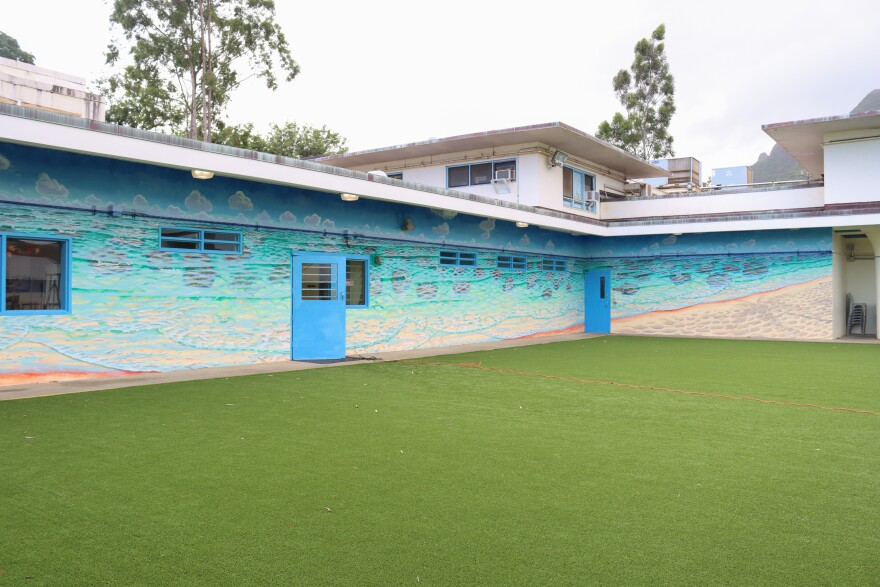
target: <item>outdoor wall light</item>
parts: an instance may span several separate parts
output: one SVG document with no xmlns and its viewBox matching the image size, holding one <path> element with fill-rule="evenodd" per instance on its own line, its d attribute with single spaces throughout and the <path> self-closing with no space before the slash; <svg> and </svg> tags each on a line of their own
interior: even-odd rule
<svg viewBox="0 0 880 587">
<path fill-rule="evenodd" d="M 407 218 L 402 222 L 401 229 L 404 232 L 413 230 L 415 227 L 413 222 L 410 218 Z"/>
<path fill-rule="evenodd" d="M 192 169 L 191 173 L 193 178 L 203 180 L 205 180 L 213 178 L 214 174 L 212 171 L 196 169 Z"/>
<path fill-rule="evenodd" d="M 553 154 L 550 159 L 550 166 L 552 167 L 564 165 L 569 156 L 562 151 L 556 150 Z"/>
<path fill-rule="evenodd" d="M 360 196 L 353 194 L 346 193 L 342 193 L 341 192 L 340 197 L 343 201 L 349 202 L 353 202 L 358 200 Z"/>
<path fill-rule="evenodd" d="M 517 228 L 525 228 L 529 226 L 528 222 L 518 221 L 515 223 Z"/>
</svg>

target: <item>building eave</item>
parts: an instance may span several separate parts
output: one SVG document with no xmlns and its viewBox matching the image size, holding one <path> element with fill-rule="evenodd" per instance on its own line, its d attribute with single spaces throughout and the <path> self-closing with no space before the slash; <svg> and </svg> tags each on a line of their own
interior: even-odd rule
<svg viewBox="0 0 880 587">
<path fill-rule="evenodd" d="M 383 163 L 402 160 L 420 160 L 429 164 L 433 158 L 452 153 L 494 149 L 511 145 L 529 143 L 542 143 L 582 160 L 589 161 L 628 178 L 669 177 L 670 173 L 619 148 L 562 122 L 545 123 L 459 135 L 317 158 L 314 161 L 351 168 L 375 166 L 380 167 Z"/>
<path fill-rule="evenodd" d="M 762 126 L 763 130 L 795 158 L 798 163 L 814 177 L 821 177 L 824 173 L 824 145 L 828 134 L 863 130 L 880 132 L 880 111 L 871 111 L 793 121 L 768 124 Z"/>
</svg>

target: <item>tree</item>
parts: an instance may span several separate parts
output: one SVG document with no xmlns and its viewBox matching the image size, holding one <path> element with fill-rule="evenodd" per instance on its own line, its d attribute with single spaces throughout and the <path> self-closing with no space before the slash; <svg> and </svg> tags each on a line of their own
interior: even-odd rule
<svg viewBox="0 0 880 587">
<path fill-rule="evenodd" d="M 345 138 L 323 126 L 319 128 L 288 121 L 282 125 L 272 124 L 267 135 L 262 136 L 255 131 L 252 123 L 225 127 L 214 133 L 214 142 L 240 148 L 249 149 L 300 159 L 304 158 L 343 153 L 347 151 Z"/>
<path fill-rule="evenodd" d="M 233 91 L 245 80 L 254 76 L 264 79 L 269 89 L 278 89 L 277 69 L 288 82 L 301 71 L 290 53 L 285 35 L 274 21 L 275 9 L 274 0 L 114 0 L 110 27 L 120 29 L 127 44 L 116 42 L 109 44 L 105 57 L 108 65 L 117 66 L 126 48 L 131 62 L 101 83 L 102 89 L 111 97 L 108 121 L 150 130 L 165 130 L 197 139 L 210 140 L 216 123 L 220 122 Z M 252 73 L 242 78 L 238 69 L 246 60 Z"/>
<path fill-rule="evenodd" d="M 17 40 L 1 31 L 0 32 L 0 57 L 4 57 L 33 65 L 35 61 L 34 55 L 21 49 Z"/>
<path fill-rule="evenodd" d="M 618 111 L 612 118 L 611 122 L 603 121 L 599 126 L 597 137 L 647 160 L 670 156 L 674 156 L 673 137 L 668 134 L 668 128 L 675 110 L 674 99 L 674 78 L 670 72 L 664 48 L 665 25 L 661 24 L 653 32 L 650 39 L 641 39 L 634 48 L 635 57 L 629 71 L 621 69 L 613 78 L 614 93 L 626 110 L 626 117 Z"/>
</svg>

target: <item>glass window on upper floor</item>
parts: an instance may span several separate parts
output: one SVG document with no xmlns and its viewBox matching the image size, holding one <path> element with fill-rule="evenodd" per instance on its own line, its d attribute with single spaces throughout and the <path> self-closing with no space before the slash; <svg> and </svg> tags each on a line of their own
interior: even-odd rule
<svg viewBox="0 0 880 587">
<path fill-rule="evenodd" d="M 447 167 L 447 187 L 452 188 L 490 184 L 496 180 L 516 181 L 516 160 L 503 160 L 501 161 L 483 162 Z"/>
<path fill-rule="evenodd" d="M 563 204 L 568 207 L 583 209 L 595 213 L 596 204 L 595 199 L 590 197 L 590 192 L 595 192 L 596 188 L 596 177 L 586 172 L 568 167 L 562 167 L 563 179 Z"/>
</svg>

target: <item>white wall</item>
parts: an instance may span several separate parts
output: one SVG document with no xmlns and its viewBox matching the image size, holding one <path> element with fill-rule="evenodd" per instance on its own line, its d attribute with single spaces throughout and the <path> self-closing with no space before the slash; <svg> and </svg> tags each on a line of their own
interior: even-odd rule
<svg viewBox="0 0 880 587">
<path fill-rule="evenodd" d="M 809 187 L 797 189 L 770 190 L 748 193 L 720 194 L 707 193 L 706 195 L 611 201 L 601 203 L 601 219 L 606 220 L 640 218 L 664 216 L 681 216 L 763 211 L 785 209 L 820 208 L 824 205 L 822 187 Z"/>
<path fill-rule="evenodd" d="M 852 202 L 880 201 L 880 180 L 877 173 L 880 168 L 880 138 L 854 140 L 850 142 L 826 143 L 824 150 L 825 172 L 825 199 L 828 204 Z"/>
<path fill-rule="evenodd" d="M 85 79 L 71 75 L 46 69 L 0 57 L 0 101 L 26 107 L 40 109 L 72 116 L 104 121 L 107 102 L 105 97 L 87 92 Z"/>
<path fill-rule="evenodd" d="M 833 234 L 832 241 L 832 281 L 833 289 L 832 294 L 833 298 L 832 309 L 832 338 L 839 338 L 846 334 L 846 298 L 847 285 L 846 281 L 847 271 L 846 262 L 844 258 L 845 250 L 844 240 L 840 234 Z"/>
<path fill-rule="evenodd" d="M 852 294 L 854 302 L 867 304 L 867 320 L 866 333 L 877 335 L 877 307 L 876 264 L 873 258 L 874 250 L 868 239 L 842 239 L 842 260 L 845 273 L 843 300 L 844 305 L 846 293 Z M 854 245 L 854 256 L 859 257 L 872 257 L 869 259 L 855 259 L 851 261 L 845 258 L 848 245 Z M 841 316 L 845 316 L 845 305 Z"/>
</svg>

